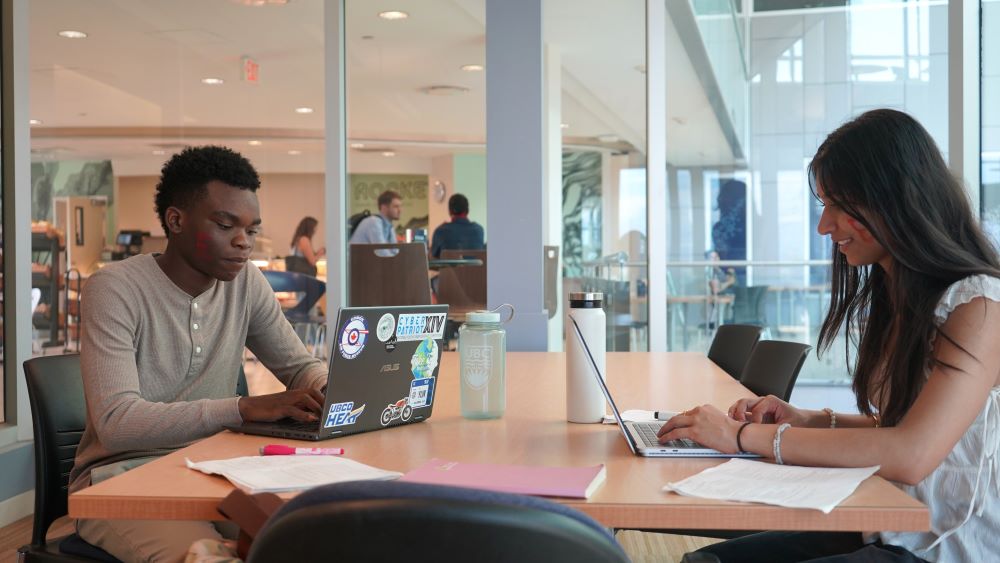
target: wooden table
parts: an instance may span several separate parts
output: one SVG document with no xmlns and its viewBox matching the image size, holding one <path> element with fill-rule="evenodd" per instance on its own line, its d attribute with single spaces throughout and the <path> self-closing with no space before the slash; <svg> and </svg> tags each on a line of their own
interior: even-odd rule
<svg viewBox="0 0 1000 563">
<path fill-rule="evenodd" d="M 459 415 L 456 353 L 444 353 L 433 416 L 426 422 L 331 440 L 327 444 L 344 447 L 349 457 L 381 468 L 405 472 L 434 457 L 473 462 L 558 465 L 607 464 L 607 481 L 586 501 L 568 499 L 563 502 L 584 511 L 607 526 L 621 528 L 835 530 L 928 530 L 928 509 L 881 478 L 872 477 L 828 516 L 816 511 L 690 498 L 660 491 L 665 483 L 681 479 L 724 461 L 703 459 L 652 459 L 633 456 L 616 425 L 572 424 L 565 421 L 565 355 L 558 353 L 508 353 L 508 408 L 504 418 L 487 421 L 466 420 Z M 225 479 L 192 471 L 183 466 L 185 457 L 197 461 L 255 454 L 260 444 L 295 442 L 223 432 L 151 463 L 69 496 L 69 515 L 74 518 L 221 519 L 215 506 L 233 488 Z M 608 353 L 609 384 L 621 409 L 680 410 L 702 402 L 724 408 L 750 393 L 700 353 Z"/>
</svg>

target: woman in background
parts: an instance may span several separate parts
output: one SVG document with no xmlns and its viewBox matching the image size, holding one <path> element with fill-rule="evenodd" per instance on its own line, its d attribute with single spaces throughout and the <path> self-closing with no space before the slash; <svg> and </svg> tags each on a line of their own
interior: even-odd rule
<svg viewBox="0 0 1000 563">
<path fill-rule="evenodd" d="M 286 270 L 303 273 L 313 276 L 317 273 L 316 264 L 319 258 L 325 255 L 325 247 L 315 251 L 312 244 L 312 240 L 319 222 L 314 217 L 308 216 L 301 220 L 296 229 L 291 242 L 290 253 L 286 258 Z"/>
<path fill-rule="evenodd" d="M 974 215 L 962 185 L 951 174 L 932 138 L 916 120 L 901 112 L 886 109 L 867 112 L 836 130 L 823 142 L 809 166 L 809 181 L 824 208 L 817 229 L 833 241 L 831 303 L 818 340 L 822 351 L 847 338 L 855 340 L 856 355 L 845 344 L 859 415 L 799 409 L 773 396 L 737 401 L 726 414 L 707 404 L 671 418 L 659 431 L 662 441 L 686 438 L 725 452 L 749 451 L 786 464 L 833 467 L 881 467 L 877 473 L 929 507 L 931 528 L 928 532 L 833 533 L 827 532 L 762 532 L 703 548 L 723 561 L 855 561 L 995 561 L 1000 553 L 1000 377 L 1000 260 Z"/>
</svg>

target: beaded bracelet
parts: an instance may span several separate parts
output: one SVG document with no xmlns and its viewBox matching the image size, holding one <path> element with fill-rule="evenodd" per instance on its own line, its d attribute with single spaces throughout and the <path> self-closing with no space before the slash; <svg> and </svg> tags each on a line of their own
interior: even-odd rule
<svg viewBox="0 0 1000 563">
<path fill-rule="evenodd" d="M 773 453 L 776 463 L 783 464 L 780 448 L 781 434 L 791 426 L 789 423 L 783 423 L 776 430 L 773 442 Z"/>
<path fill-rule="evenodd" d="M 836 428 L 836 413 L 830 408 L 824 408 L 823 411 L 829 416 L 830 422 L 830 428 Z"/>
</svg>

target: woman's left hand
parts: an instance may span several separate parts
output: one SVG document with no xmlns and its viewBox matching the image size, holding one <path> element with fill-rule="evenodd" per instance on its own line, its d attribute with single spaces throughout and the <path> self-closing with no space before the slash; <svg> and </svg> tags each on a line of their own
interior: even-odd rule
<svg viewBox="0 0 1000 563">
<path fill-rule="evenodd" d="M 657 434 L 661 443 L 671 440 L 687 438 L 703 446 L 718 450 L 724 453 L 737 453 L 736 435 L 741 423 L 734 420 L 712 405 L 703 405 L 675 415 L 661 427 Z"/>
</svg>

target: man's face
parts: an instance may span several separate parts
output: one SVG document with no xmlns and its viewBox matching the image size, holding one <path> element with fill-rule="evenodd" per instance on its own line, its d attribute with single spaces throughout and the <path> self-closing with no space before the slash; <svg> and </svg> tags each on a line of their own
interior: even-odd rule
<svg viewBox="0 0 1000 563">
<path fill-rule="evenodd" d="M 245 266 L 254 247 L 255 238 L 259 232 L 261 223 L 258 199 L 255 192 L 234 187 L 219 181 L 212 181 L 206 185 L 206 195 L 185 210 L 175 208 L 178 214 L 176 226 L 172 225 L 168 215 L 168 225 L 171 229 L 169 244 L 178 246 L 181 254 L 192 267 L 207 276 L 223 281 L 232 281 Z"/>
<path fill-rule="evenodd" d="M 401 215 L 402 209 L 402 204 L 401 199 L 396 198 L 391 201 L 389 205 L 384 205 L 380 206 L 380 213 L 386 218 L 392 221 L 398 221 Z"/>
</svg>

